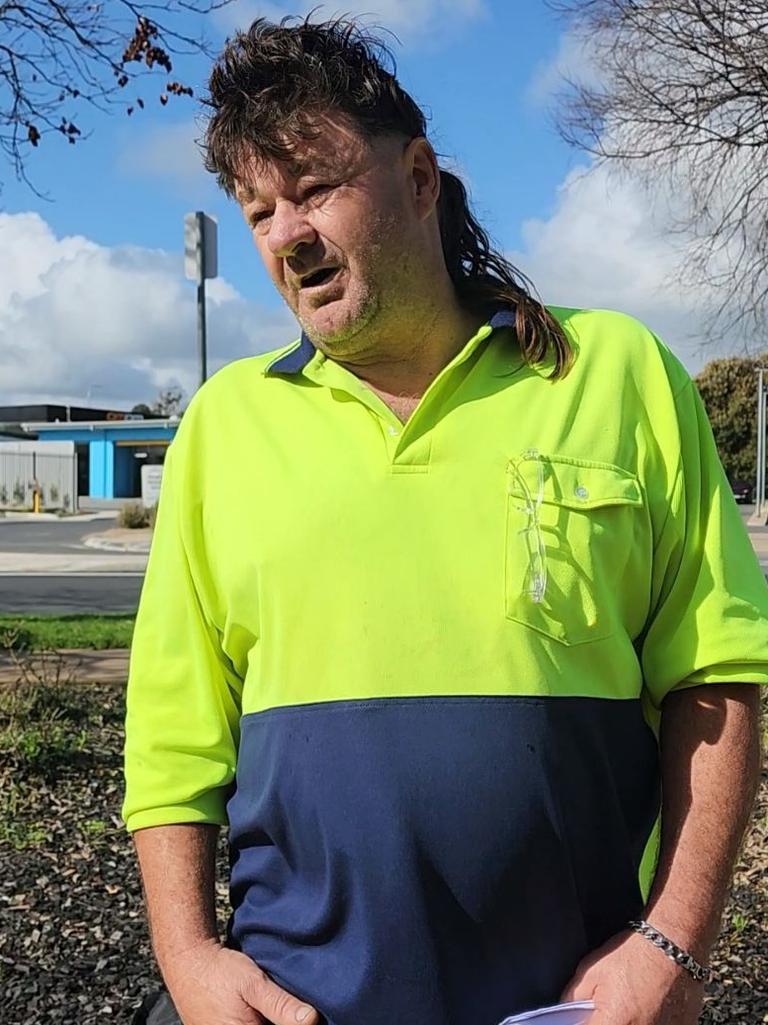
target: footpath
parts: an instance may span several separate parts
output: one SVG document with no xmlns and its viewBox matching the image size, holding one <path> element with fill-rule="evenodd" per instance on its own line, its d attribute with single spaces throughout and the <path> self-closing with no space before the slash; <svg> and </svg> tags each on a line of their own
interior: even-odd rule
<svg viewBox="0 0 768 1025">
<path fill-rule="evenodd" d="M 0 685 L 37 681 L 69 683 L 125 683 L 127 679 L 129 653 L 128 649 L 107 649 L 101 650 L 79 649 L 60 649 L 54 652 L 37 653 L 21 656 L 13 656 L 0 651 Z"/>
</svg>

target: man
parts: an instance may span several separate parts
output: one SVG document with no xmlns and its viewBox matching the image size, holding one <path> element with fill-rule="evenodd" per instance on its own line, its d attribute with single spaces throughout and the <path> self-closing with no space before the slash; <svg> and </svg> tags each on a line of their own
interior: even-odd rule
<svg viewBox="0 0 768 1025">
<path fill-rule="evenodd" d="M 459 180 L 439 168 L 419 109 L 382 65 L 377 47 L 351 22 L 275 24 L 260 20 L 230 42 L 211 75 L 207 165 L 239 203 L 266 269 L 303 328 L 301 340 L 278 352 L 229 364 L 196 394 L 167 457 L 156 532 L 137 621 L 128 694 L 125 817 L 140 859 L 155 952 L 169 992 L 149 1012 L 149 1021 L 187 1024 L 496 1025 L 503 1017 L 562 999 L 594 999 L 593 1025 L 694 1025 L 709 956 L 759 771 L 757 686 L 768 679 L 768 598 L 696 393 L 680 364 L 641 324 L 619 314 L 541 307 L 472 218 Z M 225 943 L 216 934 L 213 857 L 218 828 L 229 824 L 232 914 Z"/>
</svg>

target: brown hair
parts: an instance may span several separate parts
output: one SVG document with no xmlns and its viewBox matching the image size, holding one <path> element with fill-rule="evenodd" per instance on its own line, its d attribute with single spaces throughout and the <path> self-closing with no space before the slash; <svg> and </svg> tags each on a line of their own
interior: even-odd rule
<svg viewBox="0 0 768 1025">
<path fill-rule="evenodd" d="M 206 168 L 217 175 L 221 187 L 232 196 L 243 159 L 288 161 L 298 140 L 317 137 L 319 118 L 330 111 L 340 112 L 367 140 L 392 133 L 410 139 L 426 135 L 426 116 L 397 81 L 393 55 L 379 38 L 365 30 L 353 20 L 342 18 L 319 23 L 285 17 L 278 25 L 260 17 L 229 40 L 211 72 L 207 105 L 210 110 L 204 143 Z M 572 362 L 572 348 L 562 328 L 535 295 L 530 281 L 494 248 L 486 232 L 472 214 L 465 187 L 456 175 L 442 168 L 438 216 L 446 266 L 459 298 L 473 308 L 515 307 L 516 332 L 525 362 L 540 363 L 551 348 L 554 359 L 553 379 L 564 376 Z"/>
</svg>

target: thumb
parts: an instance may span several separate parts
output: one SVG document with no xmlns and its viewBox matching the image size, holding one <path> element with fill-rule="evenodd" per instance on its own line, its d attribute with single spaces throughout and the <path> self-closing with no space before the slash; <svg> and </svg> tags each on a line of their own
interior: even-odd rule
<svg viewBox="0 0 768 1025">
<path fill-rule="evenodd" d="M 590 1000 L 594 998 L 596 987 L 595 983 L 591 979 L 590 972 L 588 971 L 578 971 L 571 980 L 561 994 L 560 999 L 561 1003 Z M 596 1021 L 594 1013 L 589 1020 L 591 1025 Z"/>
<path fill-rule="evenodd" d="M 241 998 L 274 1025 L 319 1025 L 319 1017 L 316 1010 L 280 987 L 262 971 L 258 969 L 250 974 L 242 987 Z"/>
</svg>

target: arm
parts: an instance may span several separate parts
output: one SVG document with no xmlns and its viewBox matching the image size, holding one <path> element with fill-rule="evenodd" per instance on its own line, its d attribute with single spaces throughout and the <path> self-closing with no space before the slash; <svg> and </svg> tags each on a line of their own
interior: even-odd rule
<svg viewBox="0 0 768 1025">
<path fill-rule="evenodd" d="M 198 434 L 199 402 L 188 410 L 166 459 L 158 515 L 134 633 L 127 693 L 124 819 L 135 840 L 145 891 L 153 943 L 160 969 L 184 1025 L 261 1025 L 266 1019 L 278 1025 L 315 1025 L 317 1013 L 280 988 L 245 954 L 222 946 L 217 933 L 215 906 L 215 854 L 219 826 L 227 821 L 226 803 L 236 776 L 243 681 L 223 647 L 216 589 L 212 582 L 211 559 L 202 525 L 205 478 L 197 453 L 205 447 Z"/>
<path fill-rule="evenodd" d="M 662 809 L 662 841 L 659 862 L 645 918 L 704 963 L 709 957 L 720 928 L 720 920 L 732 878 L 733 867 L 755 797 L 761 770 L 759 687 L 735 684 L 694 688 L 670 694 L 663 704 L 661 738 L 663 802 Z"/>
<path fill-rule="evenodd" d="M 184 1025 L 258 1025 L 266 1019 L 276 1025 L 315 1025 L 318 1016 L 315 1011 L 278 986 L 244 954 L 224 947 L 218 937 L 215 903 L 215 875 L 218 826 L 204 824 L 176 824 L 136 830 L 134 838 L 140 865 L 154 951 L 166 985 Z"/>
<path fill-rule="evenodd" d="M 141 872 L 153 949 L 163 977 L 168 982 L 178 958 L 198 944 L 218 942 L 215 903 L 215 871 L 216 849 L 219 827 L 205 823 L 161 826 L 137 830 L 133 835 Z"/>
<path fill-rule="evenodd" d="M 759 688 L 741 683 L 683 690 L 667 696 L 662 711 L 661 750 L 663 799 L 661 848 L 658 868 L 644 917 L 661 932 L 706 964 L 716 939 L 736 857 L 753 801 L 760 773 Z M 594 999 L 597 1008 L 590 1025 L 696 1025 L 703 997 L 703 987 L 644 938 L 630 932 L 620 934 L 582 962 L 562 999 Z"/>
</svg>

